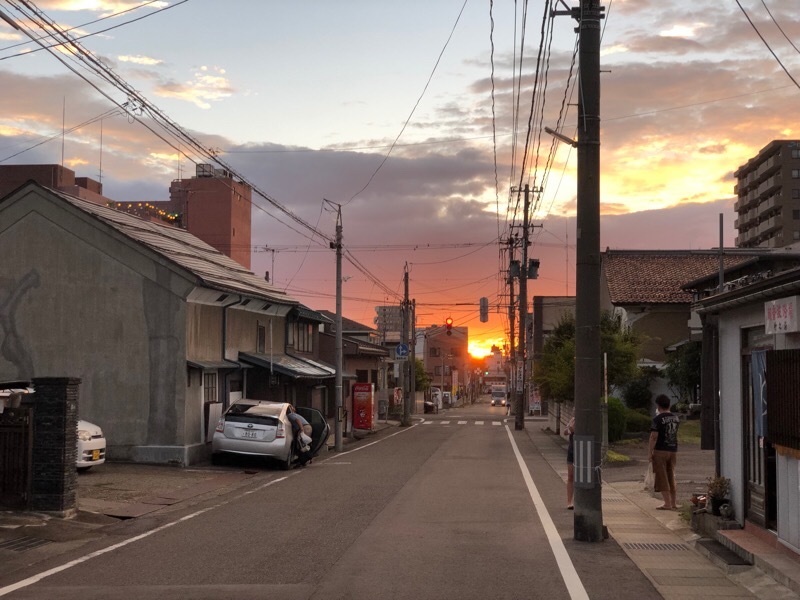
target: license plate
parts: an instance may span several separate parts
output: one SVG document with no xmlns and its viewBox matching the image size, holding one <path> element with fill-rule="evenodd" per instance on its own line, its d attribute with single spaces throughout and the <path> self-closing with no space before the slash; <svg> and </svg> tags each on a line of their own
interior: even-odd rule
<svg viewBox="0 0 800 600">
<path fill-rule="evenodd" d="M 99 460 L 100 458 L 100 450 L 98 449 L 92 451 L 92 460 L 95 461 Z"/>
<path fill-rule="evenodd" d="M 253 439 L 257 438 L 257 431 L 251 430 L 243 430 L 241 436 L 241 437 L 246 438 L 253 438 Z"/>
</svg>

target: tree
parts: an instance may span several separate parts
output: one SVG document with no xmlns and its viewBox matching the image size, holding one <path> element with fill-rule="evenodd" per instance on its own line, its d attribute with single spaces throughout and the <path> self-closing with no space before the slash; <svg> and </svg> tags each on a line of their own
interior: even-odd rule
<svg viewBox="0 0 800 600">
<path fill-rule="evenodd" d="M 424 392 L 430 388 L 431 382 L 430 376 L 426 373 L 423 361 L 419 358 L 415 358 L 415 390 Z"/>
<path fill-rule="evenodd" d="M 665 368 L 665 372 L 670 389 L 677 397 L 680 403 L 693 403 L 696 399 L 697 391 L 700 385 L 701 371 L 701 342 L 688 342 L 681 345 L 673 352 L 667 356 Z"/>
<path fill-rule="evenodd" d="M 544 344 L 541 357 L 534 367 L 534 381 L 538 386 L 543 398 L 558 401 L 574 401 L 575 355 L 575 318 L 571 315 L 563 315 Z M 601 352 L 607 353 L 608 377 L 609 386 L 621 387 L 638 375 L 637 360 L 639 341 L 638 336 L 628 328 L 622 326 L 621 321 L 610 313 L 604 312 L 601 316 Z"/>
</svg>

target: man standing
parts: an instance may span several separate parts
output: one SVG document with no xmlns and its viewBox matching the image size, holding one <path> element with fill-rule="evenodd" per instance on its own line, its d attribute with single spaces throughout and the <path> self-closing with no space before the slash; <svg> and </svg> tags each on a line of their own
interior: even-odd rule
<svg viewBox="0 0 800 600">
<path fill-rule="evenodd" d="M 670 400 L 666 395 L 660 394 L 655 400 L 657 407 L 657 415 L 653 418 L 649 442 L 649 459 L 652 463 L 654 475 L 654 491 L 662 493 L 663 504 L 656 509 L 660 510 L 677 510 L 677 489 L 674 475 L 677 455 L 678 444 L 677 435 L 679 424 L 679 417 L 670 412 Z"/>
</svg>

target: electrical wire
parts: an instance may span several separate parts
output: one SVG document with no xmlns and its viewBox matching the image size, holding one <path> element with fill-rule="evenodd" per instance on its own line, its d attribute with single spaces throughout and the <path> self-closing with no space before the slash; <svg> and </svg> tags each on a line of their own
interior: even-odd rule
<svg viewBox="0 0 800 600">
<path fill-rule="evenodd" d="M 448 46 L 451 39 L 460 20 L 468 0 L 464 0 L 455 22 L 427 80 L 423 89 L 401 129 L 381 162 L 369 178 L 365 185 L 344 204 L 345 206 L 351 202 L 363 192 L 364 192 L 384 165 L 388 160 L 397 142 L 404 132 L 426 92 L 431 82 L 443 55 Z"/>
<path fill-rule="evenodd" d="M 791 74 L 777 55 L 763 36 L 742 5 L 739 0 L 735 0 L 737 5 L 745 17 L 752 28 L 778 63 L 781 68 L 790 79 L 794 83 L 796 87 L 800 88 L 800 85 Z"/>
</svg>

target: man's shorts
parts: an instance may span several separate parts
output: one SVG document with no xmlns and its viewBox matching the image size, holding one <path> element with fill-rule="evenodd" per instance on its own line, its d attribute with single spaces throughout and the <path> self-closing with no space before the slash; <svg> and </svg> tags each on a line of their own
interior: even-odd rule
<svg viewBox="0 0 800 600">
<path fill-rule="evenodd" d="M 655 450 L 653 454 L 654 488 L 654 492 L 671 491 L 677 491 L 674 474 L 677 456 L 677 452 Z"/>
</svg>

